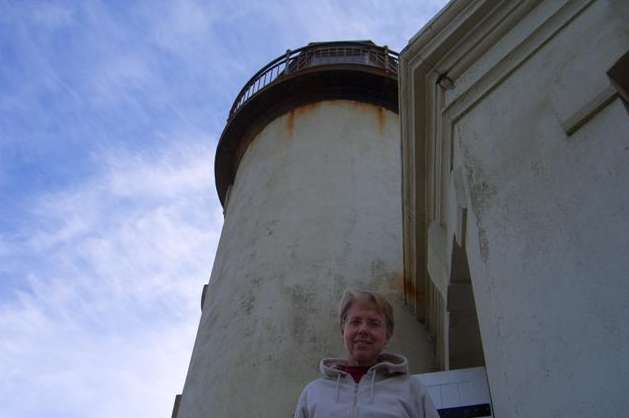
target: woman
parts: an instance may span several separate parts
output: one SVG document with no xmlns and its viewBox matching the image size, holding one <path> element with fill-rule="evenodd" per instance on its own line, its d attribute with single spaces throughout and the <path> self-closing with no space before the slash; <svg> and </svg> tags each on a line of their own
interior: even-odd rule
<svg viewBox="0 0 629 418">
<path fill-rule="evenodd" d="M 383 296 L 372 292 L 347 290 L 342 298 L 339 307 L 339 324 L 347 354 L 347 359 L 326 358 L 321 361 L 320 366 L 322 377 L 307 385 L 300 396 L 294 418 L 335 418 L 339 417 L 376 418 L 437 418 L 438 416 L 426 388 L 416 379 L 409 376 L 406 358 L 400 355 L 382 352 L 393 333 L 394 323 L 392 307 Z"/>
</svg>

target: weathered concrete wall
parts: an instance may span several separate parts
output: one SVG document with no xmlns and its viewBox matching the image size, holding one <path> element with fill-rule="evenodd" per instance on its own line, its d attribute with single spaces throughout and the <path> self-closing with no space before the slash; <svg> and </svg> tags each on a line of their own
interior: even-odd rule
<svg viewBox="0 0 629 418">
<path fill-rule="evenodd" d="M 399 120 L 397 115 L 380 107 L 349 101 L 328 101 L 301 107 L 274 120 L 254 139 L 242 159 L 227 205 L 225 222 L 206 297 L 200 325 L 185 385 L 179 414 L 181 418 L 290 417 L 303 385 L 318 376 L 317 366 L 321 357 L 344 354 L 336 317 L 336 303 L 346 287 L 369 288 L 387 292 L 396 307 L 396 333 L 389 349 L 407 354 L 414 373 L 429 371 L 432 364 L 431 350 L 421 325 L 403 308 L 400 296 L 402 261 L 401 237 Z"/>
<path fill-rule="evenodd" d="M 595 106 L 597 98 L 604 97 L 610 84 L 605 72 L 629 47 L 628 2 L 598 1 L 583 10 L 476 105 L 455 124 L 455 171 L 459 166 L 465 174 L 469 213 L 467 241 L 471 272 L 496 417 L 622 417 L 629 411 L 629 326 L 629 122 L 627 108 L 617 97 Z M 550 1 L 542 3 L 469 70 L 467 77 L 479 79 L 505 53 L 518 48 L 518 37 L 549 17 L 560 4 Z M 465 90 L 465 74 L 459 85 Z"/>
</svg>

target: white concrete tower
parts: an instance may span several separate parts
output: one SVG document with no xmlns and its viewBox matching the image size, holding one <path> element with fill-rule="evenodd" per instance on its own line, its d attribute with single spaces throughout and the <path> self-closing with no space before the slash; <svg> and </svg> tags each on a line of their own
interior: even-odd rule
<svg viewBox="0 0 629 418">
<path fill-rule="evenodd" d="M 314 43 L 279 57 L 257 72 L 238 95 L 217 148 L 215 167 L 217 191 L 225 210 L 225 222 L 211 276 L 202 302 L 202 315 L 182 396 L 173 414 L 181 418 L 290 418 L 299 393 L 307 382 L 317 377 L 320 357 L 344 354 L 336 315 L 337 302 L 345 288 L 374 289 L 388 294 L 396 309 L 396 331 L 389 348 L 408 355 L 413 373 L 429 371 L 433 365 L 432 350 L 422 326 L 403 304 L 402 252 L 401 167 L 397 88 L 397 54 L 368 42 Z"/>
</svg>

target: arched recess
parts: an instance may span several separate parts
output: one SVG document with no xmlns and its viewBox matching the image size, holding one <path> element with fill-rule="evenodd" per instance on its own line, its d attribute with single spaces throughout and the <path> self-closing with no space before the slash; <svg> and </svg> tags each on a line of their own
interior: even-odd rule
<svg viewBox="0 0 629 418">
<path fill-rule="evenodd" d="M 447 369 L 455 369 L 484 366 L 485 364 L 482 342 L 474 296 L 467 254 L 465 247 L 465 234 L 467 222 L 467 208 L 458 208 L 460 221 L 459 236 L 453 239 L 452 246 L 449 283 L 447 293 L 447 302 L 446 306 L 448 319 L 447 340 Z"/>
</svg>

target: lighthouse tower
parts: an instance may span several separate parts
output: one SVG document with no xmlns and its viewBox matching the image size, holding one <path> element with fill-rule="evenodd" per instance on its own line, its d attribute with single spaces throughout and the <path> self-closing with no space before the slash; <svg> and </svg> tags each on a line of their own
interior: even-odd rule
<svg viewBox="0 0 629 418">
<path fill-rule="evenodd" d="M 320 357 L 344 354 L 336 314 L 337 302 L 345 288 L 378 290 L 389 296 L 396 312 L 396 331 L 388 349 L 407 355 L 413 373 L 429 371 L 433 365 L 432 349 L 422 326 L 403 303 L 403 279 L 400 140 L 397 91 L 397 54 L 368 41 L 313 43 L 279 57 L 258 71 L 237 95 L 216 152 L 215 171 L 217 191 L 225 212 L 225 221 L 209 283 L 204 290 L 201 319 L 184 388 L 175 415 L 181 418 L 290 418 L 302 387 L 317 376 Z"/>
</svg>

